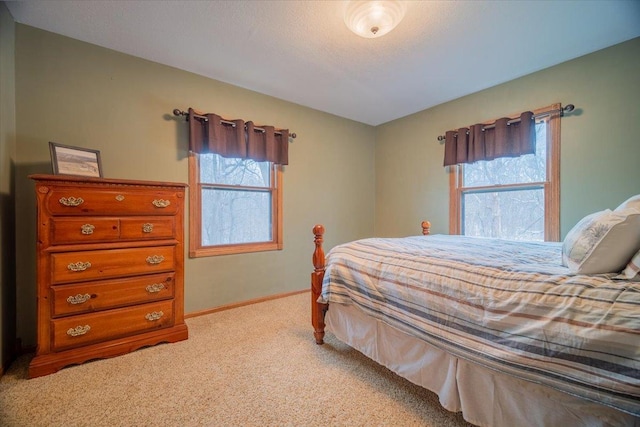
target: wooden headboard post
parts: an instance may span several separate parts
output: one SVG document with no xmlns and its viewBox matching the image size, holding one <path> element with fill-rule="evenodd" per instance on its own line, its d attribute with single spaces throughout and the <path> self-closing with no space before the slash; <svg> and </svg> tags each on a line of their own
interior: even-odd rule
<svg viewBox="0 0 640 427">
<path fill-rule="evenodd" d="M 428 235 L 430 234 L 430 230 L 431 224 L 429 221 L 423 221 L 421 224 L 422 230 L 422 234 L 424 235 Z"/>
<path fill-rule="evenodd" d="M 313 255 L 313 260 L 314 270 L 311 275 L 311 288 L 312 324 L 314 328 L 314 335 L 317 344 L 323 344 L 323 340 L 325 333 L 325 327 L 324 318 L 325 314 L 328 309 L 328 304 L 319 303 L 317 301 L 321 294 L 323 278 L 325 271 L 325 255 L 322 246 L 325 229 L 322 225 L 317 225 L 313 227 L 315 249 Z"/>
</svg>

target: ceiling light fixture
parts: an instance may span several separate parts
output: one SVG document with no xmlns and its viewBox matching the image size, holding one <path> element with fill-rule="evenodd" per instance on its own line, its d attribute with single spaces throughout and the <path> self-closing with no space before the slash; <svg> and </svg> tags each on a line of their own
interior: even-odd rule
<svg viewBox="0 0 640 427">
<path fill-rule="evenodd" d="M 367 38 L 375 38 L 385 35 L 398 25 L 404 16 L 405 12 L 405 7 L 404 2 L 395 0 L 381 0 L 377 1 L 350 1 L 347 6 L 344 19 L 346 24 L 349 29 L 358 35 Z"/>
</svg>

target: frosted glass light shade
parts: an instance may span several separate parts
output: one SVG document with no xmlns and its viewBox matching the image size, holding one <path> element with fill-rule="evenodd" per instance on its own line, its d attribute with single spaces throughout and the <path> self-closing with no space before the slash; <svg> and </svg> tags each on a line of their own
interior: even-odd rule
<svg viewBox="0 0 640 427">
<path fill-rule="evenodd" d="M 348 28 L 358 35 L 367 38 L 373 38 L 382 36 L 390 31 L 397 26 L 404 16 L 405 12 L 405 6 L 403 2 L 395 0 L 377 0 L 372 1 L 351 1 L 347 4 L 344 20 Z"/>
</svg>

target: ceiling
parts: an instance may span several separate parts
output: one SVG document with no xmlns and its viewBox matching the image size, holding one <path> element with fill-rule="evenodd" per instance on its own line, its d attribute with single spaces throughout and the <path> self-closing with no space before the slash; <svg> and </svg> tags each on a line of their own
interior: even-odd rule
<svg viewBox="0 0 640 427">
<path fill-rule="evenodd" d="M 406 17 L 392 32 L 380 38 L 364 39 L 346 29 L 343 18 L 347 1 L 140 1 L 26 0 L 5 2 L 16 22 L 42 29 L 191 72 L 370 125 L 378 125 L 636 37 L 640 36 L 640 1 L 406 1 Z"/>
</svg>

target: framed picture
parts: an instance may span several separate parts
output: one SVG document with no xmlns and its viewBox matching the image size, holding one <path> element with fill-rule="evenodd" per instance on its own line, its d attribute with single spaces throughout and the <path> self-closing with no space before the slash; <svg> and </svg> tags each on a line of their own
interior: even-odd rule
<svg viewBox="0 0 640 427">
<path fill-rule="evenodd" d="M 94 177 L 103 177 L 101 164 L 100 151 L 91 149 L 76 147 L 60 144 L 53 142 L 49 142 L 53 171 L 54 174 L 75 175 Z"/>
</svg>

